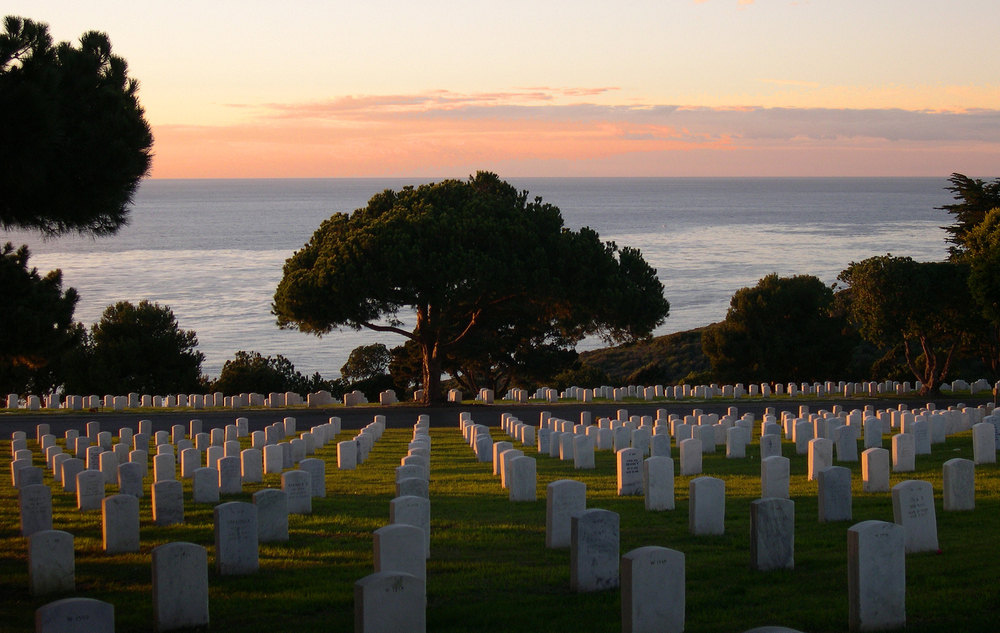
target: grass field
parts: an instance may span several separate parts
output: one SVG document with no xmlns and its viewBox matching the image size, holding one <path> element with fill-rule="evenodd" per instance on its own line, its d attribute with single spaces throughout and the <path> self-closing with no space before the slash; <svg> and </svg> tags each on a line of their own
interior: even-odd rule
<svg viewBox="0 0 1000 633">
<path fill-rule="evenodd" d="M 791 491 L 796 517 L 794 570 L 758 572 L 749 569 L 750 502 L 760 495 L 759 449 L 752 443 L 745 459 L 726 459 L 724 450 L 704 457 L 703 473 L 726 481 L 725 535 L 699 538 L 688 534 L 688 477 L 676 477 L 676 510 L 647 513 L 641 497 L 617 497 L 614 454 L 599 450 L 594 471 L 576 471 L 571 463 L 537 454 L 533 447 L 516 446 L 537 459 L 538 501 L 511 503 L 488 464 L 478 463 L 456 428 L 431 428 L 431 557 L 427 563 L 427 630 L 435 632 L 567 631 L 606 632 L 622 630 L 618 590 L 578 595 L 569 590 L 569 551 L 545 549 L 545 487 L 555 479 L 574 478 L 587 483 L 587 506 L 615 511 L 621 516 L 621 553 L 650 544 L 677 549 L 686 555 L 686 630 L 692 632 L 740 631 L 771 623 L 815 633 L 848 629 L 846 529 L 866 519 L 892 520 L 891 495 L 862 493 L 859 464 L 847 464 L 853 471 L 853 522 L 819 524 L 815 482 L 806 481 L 806 457 L 794 455 L 794 445 L 785 441 L 782 454 L 791 459 Z M 185 524 L 161 527 L 152 524 L 149 492 L 140 501 L 142 548 L 138 554 L 108 555 L 101 550 L 101 511 L 80 512 L 47 471 L 45 482 L 53 487 L 54 527 L 75 535 L 77 595 L 112 602 L 119 633 L 152 630 L 150 550 L 159 544 L 183 540 L 208 547 L 211 630 L 252 633 L 353 631 L 353 582 L 372 572 L 372 532 L 388 522 L 390 500 L 394 495 L 394 469 L 406 452 L 411 430 L 389 428 L 357 471 L 337 471 L 335 442 L 317 451 L 327 461 L 326 498 L 313 500 L 313 515 L 290 517 L 290 541 L 260 546 L 260 572 L 245 577 L 219 576 L 214 572 L 213 506 L 190 503 L 190 481 L 185 481 Z M 972 459 L 971 433 L 963 433 L 934 448 L 933 455 L 916 457 L 917 472 L 892 475 L 891 484 L 918 478 L 934 484 L 940 552 L 907 556 L 907 632 L 995 631 L 1000 624 L 1000 549 L 996 544 L 1000 514 L 1000 476 L 994 464 L 976 468 L 976 511 L 944 513 L 942 506 L 942 463 L 954 457 Z M 16 493 L 10 484 L 9 452 L 4 448 L 0 498 L 0 631 L 32 631 L 35 609 L 64 595 L 33 597 L 28 592 L 26 540 L 20 537 Z M 271 473 L 262 484 L 245 485 L 243 494 L 222 499 L 249 501 L 254 490 L 280 486 L 280 476 Z M 493 440 L 511 439 L 493 427 Z M 349 439 L 355 432 L 344 431 L 336 440 Z M 38 444 L 29 440 L 39 464 Z"/>
</svg>

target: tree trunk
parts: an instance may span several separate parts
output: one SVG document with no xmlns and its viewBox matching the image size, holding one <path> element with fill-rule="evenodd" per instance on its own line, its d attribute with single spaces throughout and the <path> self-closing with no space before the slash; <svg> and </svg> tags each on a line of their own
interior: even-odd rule
<svg viewBox="0 0 1000 633">
<path fill-rule="evenodd" d="M 441 384 L 441 361 L 437 354 L 437 347 L 436 343 L 421 342 L 422 354 L 423 392 L 424 390 L 423 404 L 435 404 L 444 402 Z"/>
</svg>

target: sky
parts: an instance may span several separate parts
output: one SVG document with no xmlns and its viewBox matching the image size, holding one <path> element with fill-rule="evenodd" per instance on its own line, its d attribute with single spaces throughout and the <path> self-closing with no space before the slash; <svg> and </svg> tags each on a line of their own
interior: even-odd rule
<svg viewBox="0 0 1000 633">
<path fill-rule="evenodd" d="M 464 177 L 484 168 L 506 177 L 551 176 L 946 176 L 955 171 L 988 179 L 1000 175 L 1000 50 L 995 31 L 1000 21 L 1000 3 L 995 0 L 509 0 L 505 2 L 427 0 L 205 1 L 7 0 L 4 12 L 47 23 L 55 40 L 75 42 L 88 29 L 107 32 L 115 52 L 126 59 L 155 138 L 152 178 Z"/>
</svg>

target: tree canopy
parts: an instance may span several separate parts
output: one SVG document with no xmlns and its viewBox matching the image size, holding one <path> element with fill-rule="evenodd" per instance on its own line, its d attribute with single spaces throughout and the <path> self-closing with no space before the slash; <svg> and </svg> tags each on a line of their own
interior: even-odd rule
<svg viewBox="0 0 1000 633">
<path fill-rule="evenodd" d="M 292 391 L 302 394 L 307 393 L 315 385 L 311 381 L 295 368 L 293 363 L 282 355 L 264 356 L 257 351 L 237 351 L 234 358 L 226 361 L 223 366 L 219 377 L 213 384 L 212 389 L 226 394 L 286 392 Z M 319 381 L 315 381 L 318 389 Z"/>
<path fill-rule="evenodd" d="M 118 394 L 133 392 L 152 394 L 188 393 L 202 390 L 201 364 L 205 356 L 196 350 L 198 341 L 195 332 L 181 330 L 171 308 L 144 300 L 137 305 L 123 301 L 107 307 L 100 320 L 92 326 L 83 346 L 81 357 L 74 363 L 74 370 L 67 379 L 66 388 L 70 393 L 93 393 L 98 392 Z"/>
<path fill-rule="evenodd" d="M 601 242 L 596 232 L 585 227 L 576 232 L 565 228 L 558 208 L 517 190 L 492 173 L 480 172 L 466 181 L 450 180 L 376 194 L 365 207 L 350 214 L 338 213 L 322 223 L 309 242 L 287 260 L 271 307 L 280 326 L 321 335 L 343 326 L 396 333 L 420 344 L 425 401 L 441 400 L 440 378 L 443 357 L 466 337 L 488 323 L 488 331 L 529 322 L 542 323 L 572 342 L 593 333 L 609 341 L 625 341 L 646 336 L 667 316 L 669 306 L 655 272 L 634 249 Z M 415 323 L 411 330 L 404 326 L 402 318 L 412 313 Z"/>
<path fill-rule="evenodd" d="M 742 288 L 733 295 L 725 320 L 706 329 L 702 336 L 703 350 L 711 362 L 714 375 L 720 380 L 739 381 L 812 381 L 841 376 L 846 368 L 850 357 L 851 343 L 844 333 L 846 320 L 832 313 L 835 293 L 819 279 L 808 274 L 786 277 L 770 274 L 761 279 L 754 288 Z"/>
<path fill-rule="evenodd" d="M 79 48 L 65 42 L 54 45 L 45 24 L 9 15 L 4 21 L 4 31 L 0 36 L 0 192 L 0 227 L 36 230 L 53 235 L 76 231 L 98 235 L 112 234 L 127 222 L 129 208 L 139 182 L 149 172 L 153 137 L 137 97 L 138 82 L 128 76 L 126 61 L 112 53 L 108 35 L 91 31 L 81 36 Z"/>
<path fill-rule="evenodd" d="M 961 258 L 973 245 L 968 244 L 969 235 L 977 226 L 981 224 L 990 210 L 1000 207 L 1000 178 L 988 183 L 980 179 L 974 179 L 959 173 L 953 173 L 949 179 L 951 185 L 945 189 L 952 192 L 957 202 L 939 207 L 954 216 L 956 223 L 943 227 L 948 233 L 947 241 L 954 245 L 949 248 L 952 259 Z"/>
<path fill-rule="evenodd" d="M 901 348 L 907 364 L 916 379 L 922 381 L 924 393 L 935 393 L 948 373 L 952 358 L 961 343 L 976 326 L 976 317 L 968 287 L 969 266 L 956 262 L 917 262 L 909 257 L 897 257 L 887 254 L 852 263 L 837 277 L 848 284 L 849 314 L 862 336 L 873 344 L 885 348 Z"/>
<path fill-rule="evenodd" d="M 0 311 L 0 393 L 46 393 L 62 381 L 57 372 L 63 355 L 80 343 L 84 329 L 72 319 L 79 296 L 73 288 L 62 289 L 61 270 L 54 270 L 41 277 L 36 268 L 29 268 L 29 251 L 26 245 L 15 250 L 10 242 L 0 249 L 0 287 L 3 291 L 3 307 Z"/>
</svg>

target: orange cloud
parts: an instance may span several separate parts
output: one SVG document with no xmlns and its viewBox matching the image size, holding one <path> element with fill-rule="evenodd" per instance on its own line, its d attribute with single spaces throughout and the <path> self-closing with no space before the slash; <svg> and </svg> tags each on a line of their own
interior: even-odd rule
<svg viewBox="0 0 1000 633">
<path fill-rule="evenodd" d="M 460 94 L 443 91 L 414 95 L 369 95 L 340 97 L 320 102 L 249 106 L 256 116 L 249 122 L 224 126 L 157 126 L 153 177 L 309 177 L 463 175 L 482 168 L 528 175 L 588 175 L 599 166 L 610 175 L 689 175 L 704 168 L 686 160 L 695 156 L 717 156 L 718 175 L 755 175 L 771 169 L 762 159 L 789 169 L 784 175 L 813 175 L 809 165 L 823 165 L 827 175 L 854 175 L 861 156 L 879 156 L 887 163 L 869 175 L 884 175 L 904 164 L 916 170 L 915 155 L 925 157 L 916 175 L 940 175 L 963 170 L 942 164 L 963 151 L 981 167 L 966 172 L 986 175 L 1000 171 L 1000 110 L 981 110 L 958 112 L 911 111 L 896 109 L 766 108 L 756 107 L 716 108 L 664 105 L 618 106 L 560 102 L 577 91 L 535 88 L 501 93 Z M 943 158 L 933 174 L 926 172 L 935 153 Z M 815 160 L 819 155 L 839 160 Z"/>
</svg>

